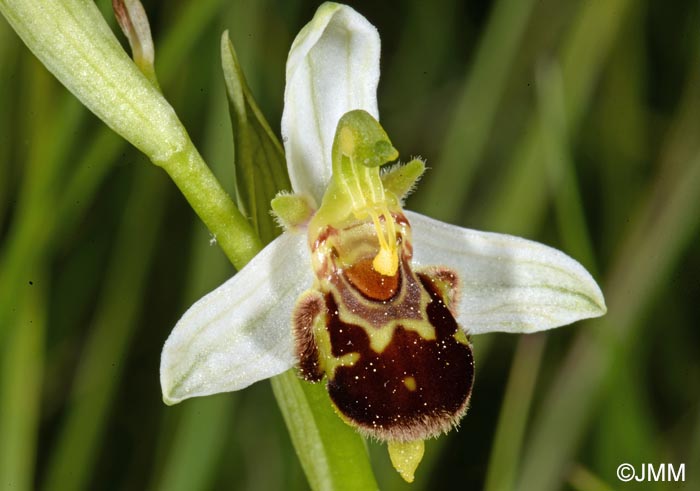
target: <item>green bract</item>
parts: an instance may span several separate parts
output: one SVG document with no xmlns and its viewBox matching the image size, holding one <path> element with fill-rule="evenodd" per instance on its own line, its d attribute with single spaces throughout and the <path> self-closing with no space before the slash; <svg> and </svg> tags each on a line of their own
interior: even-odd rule
<svg viewBox="0 0 700 491">
<path fill-rule="evenodd" d="M 238 206 L 241 211 L 250 218 L 257 233 L 265 243 L 269 242 L 280 233 L 274 226 L 269 214 L 270 202 L 280 189 L 288 189 L 290 184 L 285 166 L 284 151 L 277 138 L 273 133 L 257 105 L 248 87 L 233 46 L 229 39 L 228 32 L 222 34 L 221 45 L 222 65 L 229 103 L 234 140 Z"/>
</svg>

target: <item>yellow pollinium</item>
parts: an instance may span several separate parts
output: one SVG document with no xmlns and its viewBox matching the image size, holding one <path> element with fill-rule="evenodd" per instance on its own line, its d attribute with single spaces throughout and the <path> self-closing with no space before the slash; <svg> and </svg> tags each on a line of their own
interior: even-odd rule
<svg viewBox="0 0 700 491">
<path fill-rule="evenodd" d="M 381 248 L 379 252 L 375 257 L 372 264 L 374 269 L 381 274 L 385 276 L 391 276 L 395 275 L 398 268 L 398 257 L 395 246 L 393 249 L 387 249 Z"/>
<path fill-rule="evenodd" d="M 380 247 L 379 251 L 373 261 L 373 268 L 379 273 L 385 276 L 394 276 L 398 268 L 398 253 L 396 243 L 396 236 L 394 220 L 390 213 L 387 210 L 384 214 L 387 231 L 387 238 L 381 225 L 378 214 L 373 211 L 369 213 L 373 221 Z"/>
<path fill-rule="evenodd" d="M 424 440 L 416 440 L 408 442 L 389 441 L 387 445 L 390 458 L 393 466 L 405 481 L 411 483 L 414 479 L 414 474 L 424 455 Z"/>
</svg>

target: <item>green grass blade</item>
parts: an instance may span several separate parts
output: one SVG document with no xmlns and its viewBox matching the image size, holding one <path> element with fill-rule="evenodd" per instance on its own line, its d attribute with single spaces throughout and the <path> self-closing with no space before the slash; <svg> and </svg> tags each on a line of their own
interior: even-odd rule
<svg viewBox="0 0 700 491">
<path fill-rule="evenodd" d="M 575 23 L 564 43 L 560 57 L 563 91 L 565 98 L 564 108 L 570 133 L 576 132 L 588 105 L 594 87 L 606 59 L 626 18 L 626 13 L 633 3 L 628 0 L 612 0 L 604 2 L 583 2 L 575 19 Z M 526 126 L 527 130 L 517 148 L 510 167 L 510 172 L 494 192 L 484 221 L 490 228 L 518 235 L 524 234 L 534 226 L 540 218 L 547 201 L 547 181 L 539 170 L 543 156 L 542 140 L 537 115 L 533 115 L 531 122 Z M 516 215 L 511 212 L 515 209 L 520 210 Z"/>
<path fill-rule="evenodd" d="M 0 140 L 0 231 L 3 227 L 7 209 L 11 204 L 11 191 L 14 179 L 12 175 L 12 153 L 17 145 L 11 137 L 14 120 L 18 110 L 14 92 L 13 75 L 18 68 L 19 42 L 11 29 L 4 20 L 0 20 L 0 66 L 4 67 L 0 75 L 0 107 L 4 108 L 0 115 L 0 135 L 4 136 Z"/>
<path fill-rule="evenodd" d="M 170 445 L 166 464 L 158 482 L 152 489 L 164 491 L 186 491 L 212 489 L 217 469 L 221 464 L 222 452 L 231 427 L 230 422 L 235 418 L 234 399 L 229 395 L 201 398 L 186 402 L 182 410 Z"/>
<path fill-rule="evenodd" d="M 441 76 L 452 66 L 452 59 L 455 53 L 454 39 L 460 26 L 454 12 L 459 6 L 459 0 L 441 0 L 433 2 L 426 2 L 422 0 L 411 0 L 404 2 L 405 21 L 396 24 L 402 29 L 398 39 L 398 45 L 393 54 L 392 62 L 382 69 L 378 98 L 382 123 L 389 133 L 396 148 L 400 150 L 404 159 L 409 151 L 423 154 L 431 149 L 424 147 L 424 143 L 431 141 L 434 135 L 427 131 L 424 116 L 435 100 L 436 93 L 435 86 L 439 84 Z M 445 134 L 436 132 L 442 139 Z M 378 26 L 381 35 L 383 26 Z"/>
<path fill-rule="evenodd" d="M 223 0 L 200 0 L 196 2 L 181 2 L 177 4 L 181 9 L 162 37 L 155 40 L 155 64 L 158 77 L 161 82 L 168 81 L 162 84 L 167 95 L 167 85 L 176 81 L 181 74 L 184 55 L 191 52 L 196 42 L 205 36 L 226 4 Z M 212 52 L 207 54 L 215 60 L 216 45 L 212 45 Z"/>
<path fill-rule="evenodd" d="M 136 174 L 135 186 L 121 225 L 99 303 L 71 395 L 67 417 L 60 433 L 49 464 L 44 490 L 74 490 L 85 489 L 89 482 L 109 410 L 115 395 L 124 365 L 124 360 L 145 296 L 146 276 L 151 260 L 164 207 L 163 195 L 165 183 L 154 170 L 143 167 Z"/>
<path fill-rule="evenodd" d="M 688 458 L 684 462 L 700 462 L 700 404 L 697 410 L 697 418 L 694 429 L 692 432 L 691 443 L 688 453 Z M 700 485 L 700 477 L 696 474 L 692 479 L 696 484 Z"/>
<path fill-rule="evenodd" d="M 576 465 L 571 472 L 568 481 L 572 488 L 576 491 L 613 491 L 613 488 L 611 487 L 587 469 L 583 468 L 582 466 Z"/>
<path fill-rule="evenodd" d="M 20 291 L 15 285 L 24 283 L 24 279 L 33 266 L 42 256 L 41 244 L 45 244 L 51 225 L 47 225 L 55 201 L 56 185 L 69 150 L 70 134 L 81 114 L 78 103 L 71 98 L 64 97 L 59 99 L 58 112 L 49 117 L 38 117 L 28 120 L 29 141 L 34 143 L 29 150 L 23 171 L 17 206 L 9 234 L 0 251 L 0 342 L 5 335 L 10 335 L 15 325 L 12 321 L 13 306 L 21 302 Z M 32 60 L 27 76 L 32 92 L 23 115 L 42 114 L 44 107 L 49 105 L 52 84 L 47 72 L 37 63 Z"/>
<path fill-rule="evenodd" d="M 680 106 L 686 115 L 676 127 L 676 133 L 669 136 L 669 140 L 687 148 L 672 145 L 667 149 L 661 171 L 641 208 L 633 227 L 626 237 L 605 287 L 606 296 L 609 310 L 607 316 L 580 331 L 536 421 L 517 490 L 535 489 L 546 491 L 557 489 L 570 459 L 590 420 L 592 410 L 600 395 L 602 384 L 611 367 L 620 346 L 632 335 L 652 297 L 676 265 L 682 251 L 696 234 L 700 223 L 700 202 L 697 191 L 700 187 L 700 154 L 694 136 L 700 127 L 697 110 L 688 112 L 688 108 L 697 108 L 698 100 L 697 76 L 689 81 L 688 90 Z"/>
<path fill-rule="evenodd" d="M 22 296 L 22 302 L 17 308 L 16 326 L 6 344 L 2 345 L 0 381 L 0 453 L 0 481 L 5 488 L 20 491 L 35 489 L 35 464 L 39 428 L 44 360 L 44 341 L 47 319 L 45 296 L 47 288 L 44 275 L 36 270 L 32 284 L 23 288 L 31 290 Z"/>
<path fill-rule="evenodd" d="M 507 491 L 512 489 L 516 479 L 521 450 L 540 364 L 545 345 L 546 337 L 542 334 L 520 337 L 513 360 L 502 404 L 487 473 L 484 491 Z"/>
<path fill-rule="evenodd" d="M 590 236 L 584 213 L 582 201 L 569 148 L 567 122 L 564 104 L 563 82 L 558 67 L 551 65 L 540 67 L 537 78 L 538 107 L 540 111 L 542 144 L 549 178 L 550 194 L 553 198 L 558 228 L 564 250 L 594 274 L 597 268 Z"/>
<path fill-rule="evenodd" d="M 456 103 L 455 115 L 444 140 L 439 161 L 435 163 L 433 171 L 427 176 L 422 191 L 414 197 L 419 200 L 417 204 L 427 215 L 444 219 L 453 219 L 457 217 L 462 206 L 463 193 L 455 192 L 455 183 L 459 183 L 459 190 L 469 190 L 474 172 L 481 157 L 494 121 L 497 108 L 508 79 L 513 61 L 522 41 L 522 37 L 535 4 L 535 0 L 499 0 L 493 8 L 487 27 L 479 45 L 474 63 L 464 83 L 463 90 Z M 440 196 L 439 201 L 433 198 Z"/>
</svg>

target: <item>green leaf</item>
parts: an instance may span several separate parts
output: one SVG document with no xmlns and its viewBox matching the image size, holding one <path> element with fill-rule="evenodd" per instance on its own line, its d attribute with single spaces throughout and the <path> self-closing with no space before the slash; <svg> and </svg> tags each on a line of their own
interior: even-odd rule
<svg viewBox="0 0 700 491">
<path fill-rule="evenodd" d="M 221 44 L 222 65 L 225 81 L 233 130 L 238 203 L 239 209 L 251 219 L 254 228 L 265 243 L 271 241 L 279 232 L 270 218 L 270 203 L 280 189 L 292 189 L 287 173 L 284 152 L 280 143 L 262 114 L 251 93 L 242 70 L 239 64 L 235 50 L 226 30 L 222 35 Z"/>
<path fill-rule="evenodd" d="M 361 437 L 335 414 L 330 400 L 323 384 L 313 384 L 300 380 L 291 370 L 271 379 L 272 387 L 290 434 L 291 438 L 311 487 L 315 491 L 327 491 L 358 490 L 369 491 L 378 489 L 368 458 L 367 450 Z"/>
</svg>

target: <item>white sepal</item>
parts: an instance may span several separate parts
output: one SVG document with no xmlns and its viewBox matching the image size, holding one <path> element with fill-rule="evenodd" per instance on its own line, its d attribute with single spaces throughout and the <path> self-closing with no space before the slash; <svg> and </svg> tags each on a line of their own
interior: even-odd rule
<svg viewBox="0 0 700 491">
<path fill-rule="evenodd" d="M 560 251 L 539 243 L 508 235 L 477 231 L 446 224 L 413 212 L 406 212 L 413 232 L 414 265 L 419 266 L 445 266 L 455 271 L 459 277 L 457 304 L 457 320 L 468 334 L 477 334 L 495 331 L 518 333 L 529 333 L 565 325 L 581 319 L 601 316 L 607 311 L 602 292 L 593 278 L 579 263 Z"/>
<path fill-rule="evenodd" d="M 287 63 L 282 132 L 291 183 L 295 193 L 309 193 L 320 204 L 331 175 L 331 147 L 340 116 L 351 110 L 364 109 L 378 119 L 376 92 L 379 78 L 380 37 L 374 26 L 350 7 L 333 3 L 324 3 L 317 11 L 312 21 L 301 30 L 291 48 Z"/>
<path fill-rule="evenodd" d="M 163 398 L 167 404 L 174 404 L 188 398 L 242 389 L 257 381 L 276 375 L 292 367 L 295 362 L 291 326 L 291 313 L 300 294 L 312 285 L 313 277 L 310 266 L 311 262 L 305 234 L 287 232 L 272 242 L 239 272 L 222 285 L 195 303 L 181 318 L 166 341 L 162 352 L 160 373 Z"/>
</svg>

